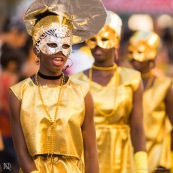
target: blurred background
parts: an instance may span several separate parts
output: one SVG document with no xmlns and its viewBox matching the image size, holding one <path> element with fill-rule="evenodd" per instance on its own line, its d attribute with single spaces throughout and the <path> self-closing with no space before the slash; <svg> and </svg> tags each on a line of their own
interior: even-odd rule
<svg viewBox="0 0 173 173">
<path fill-rule="evenodd" d="M 13 173 L 18 172 L 18 166 L 12 143 L 8 107 L 8 90 L 10 86 L 34 74 L 38 70 L 39 66 L 37 58 L 33 53 L 32 48 L 32 39 L 26 32 L 23 20 L 23 15 L 30 3 L 35 0 L 0 0 L 0 165 L 0 173 L 5 163 L 9 163 L 13 165 L 11 167 Z M 119 51 L 119 58 L 117 63 L 123 66 L 130 66 L 126 58 L 128 41 L 130 36 L 137 30 L 151 30 L 156 32 L 161 37 L 162 43 L 162 47 L 157 58 L 156 68 L 158 73 L 162 73 L 173 78 L 173 4 L 173 0 L 106 0 L 102 0 L 106 8 L 115 12 L 122 18 L 123 24 L 122 28 L 121 45 Z M 73 66 L 65 71 L 66 74 L 73 74 L 86 69 L 92 65 L 93 59 L 88 49 L 83 49 L 84 43 L 73 46 L 73 52 L 68 63 Z M 3 170 L 7 172 L 10 170 Z"/>
<path fill-rule="evenodd" d="M 160 71 L 170 76 L 173 76 L 173 68 L 171 68 L 173 63 L 173 53 L 172 49 L 173 35 L 173 0 L 131 0 L 130 2 L 126 0 L 102 0 L 106 8 L 115 12 L 121 17 L 123 22 L 121 44 L 118 63 L 126 65 L 126 47 L 129 38 L 134 31 L 139 30 L 152 30 L 159 34 L 162 40 L 162 48 L 159 55 L 157 59 L 157 66 Z M 39 65 L 35 65 L 35 61 L 36 57 L 32 54 L 32 41 L 30 37 L 26 34 L 25 28 L 23 24 L 23 15 L 27 8 L 30 3 L 35 0 L 7 0 L 5 1 L 0 1 L 0 47 L 3 47 L 3 44 L 11 44 L 12 47 L 17 47 L 23 51 L 24 51 L 24 68 L 22 68 L 23 76 L 29 76 L 37 71 Z M 75 73 L 89 67 L 93 62 L 91 55 L 82 54 L 84 50 L 80 51 L 79 49 L 83 44 L 73 46 L 73 52 L 70 58 L 73 60 L 73 66 L 67 70 L 68 74 Z M 3 33 L 5 33 L 8 38 L 4 38 Z M 12 33 L 7 34 L 10 30 Z M 16 34 L 16 39 L 14 35 L 14 34 Z M 81 58 L 82 55 L 85 58 Z M 72 63 L 69 62 L 70 66 Z"/>
</svg>

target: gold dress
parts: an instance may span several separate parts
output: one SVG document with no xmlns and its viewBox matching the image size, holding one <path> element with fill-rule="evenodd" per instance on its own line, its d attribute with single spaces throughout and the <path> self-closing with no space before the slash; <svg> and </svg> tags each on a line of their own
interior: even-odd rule
<svg viewBox="0 0 173 173">
<path fill-rule="evenodd" d="M 133 149 L 131 141 L 130 133 L 129 120 L 133 105 L 132 106 L 133 99 L 133 95 L 134 91 L 138 88 L 141 78 L 140 73 L 134 70 L 126 68 L 118 67 L 117 70 L 120 80 L 118 88 L 115 107 L 114 106 L 114 100 L 115 94 L 114 94 L 116 86 L 116 72 L 113 76 L 107 85 L 103 86 L 95 82 L 92 82 L 92 93 L 94 101 L 95 106 L 106 113 L 114 112 L 112 115 L 108 116 L 100 114 L 96 108 L 94 114 L 96 130 L 98 150 L 99 160 L 100 173 L 134 173 L 134 168 Z M 84 81 L 89 82 L 89 78 L 82 72 L 75 75 L 74 76 L 80 80 Z"/>
<path fill-rule="evenodd" d="M 144 126 L 147 140 L 147 144 L 149 171 L 154 172 L 157 167 L 160 166 L 167 168 L 170 168 L 171 164 L 171 133 L 170 133 L 172 128 L 170 122 L 166 113 L 165 100 L 165 96 L 166 98 L 167 91 L 171 84 L 171 79 L 163 77 L 160 77 L 155 79 L 153 86 L 144 92 L 143 100 L 144 114 Z"/>
<path fill-rule="evenodd" d="M 84 120 L 85 112 L 85 107 L 84 98 L 87 93 L 89 89 L 89 85 L 81 81 L 74 79 L 70 78 L 66 84 L 62 86 L 62 90 L 61 94 L 60 103 L 57 116 L 54 137 L 50 136 L 51 126 L 50 118 L 48 117 L 43 108 L 42 103 L 40 97 L 38 93 L 38 87 L 33 82 L 31 78 L 28 78 L 23 81 L 10 88 L 21 102 L 21 106 L 20 119 L 23 132 L 28 150 L 30 154 L 35 161 L 37 169 L 41 173 L 48 173 L 54 171 L 54 173 L 84 173 L 84 165 L 82 156 L 83 150 L 83 139 L 81 129 Z M 59 92 L 60 86 L 49 86 L 45 85 L 41 86 L 42 96 L 49 112 L 51 116 L 54 116 Z M 51 151 L 51 147 L 53 143 L 54 145 L 53 155 L 48 157 Z"/>
</svg>

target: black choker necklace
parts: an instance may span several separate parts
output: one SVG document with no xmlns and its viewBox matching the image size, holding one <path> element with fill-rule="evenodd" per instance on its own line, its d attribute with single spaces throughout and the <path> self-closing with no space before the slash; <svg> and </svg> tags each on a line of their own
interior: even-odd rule
<svg viewBox="0 0 173 173">
<path fill-rule="evenodd" d="M 41 78 L 49 80 L 56 80 L 61 78 L 63 73 L 59 74 L 61 75 L 55 76 L 48 76 L 43 74 L 39 71 L 38 70 L 38 74 Z"/>
</svg>

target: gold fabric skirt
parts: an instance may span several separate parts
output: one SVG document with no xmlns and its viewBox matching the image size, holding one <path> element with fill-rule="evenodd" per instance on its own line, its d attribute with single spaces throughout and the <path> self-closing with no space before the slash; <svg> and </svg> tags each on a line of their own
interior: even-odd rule
<svg viewBox="0 0 173 173">
<path fill-rule="evenodd" d="M 96 128 L 98 151 L 99 161 L 100 173 L 134 173 L 135 168 L 134 167 L 133 148 L 131 142 L 130 133 L 130 129 L 128 125 L 97 125 Z"/>
<path fill-rule="evenodd" d="M 40 173 L 84 173 L 84 165 L 82 161 L 77 158 L 70 156 L 55 155 L 51 156 L 45 155 L 37 155 L 39 156 L 35 156 L 34 159 L 36 166 L 39 172 Z M 19 173 L 23 173 L 24 172 L 20 169 Z"/>
</svg>

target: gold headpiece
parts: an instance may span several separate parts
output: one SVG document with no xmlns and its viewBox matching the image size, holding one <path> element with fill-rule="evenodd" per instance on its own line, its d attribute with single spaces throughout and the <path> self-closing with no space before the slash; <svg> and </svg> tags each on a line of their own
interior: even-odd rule
<svg viewBox="0 0 173 173">
<path fill-rule="evenodd" d="M 59 16 L 52 15 L 48 16 L 47 16 L 43 18 L 38 22 L 36 24 L 33 28 L 32 34 L 33 40 L 34 45 L 38 39 L 39 41 L 40 36 L 41 36 L 48 31 L 60 28 L 60 26 L 62 27 L 64 31 L 69 30 L 67 29 L 72 29 L 72 24 L 64 17 L 63 16 L 62 20 L 60 24 L 60 20 Z M 63 33 L 61 32 L 62 33 L 61 36 L 63 36 Z"/>
<path fill-rule="evenodd" d="M 73 34 L 72 37 L 72 43 L 74 44 L 82 42 L 88 38 L 89 38 L 98 33 L 104 24 L 106 19 L 106 12 L 103 3 L 99 0 L 64 0 L 66 1 L 58 0 L 35 0 L 29 7 L 25 14 L 24 19 L 26 25 L 27 33 L 33 37 L 34 44 L 40 36 L 44 34 L 46 28 L 56 29 L 57 25 L 61 26 L 66 25 L 71 29 Z M 40 14 L 44 13 L 47 11 L 57 14 L 57 17 L 47 16 L 48 17 L 37 22 L 37 18 L 36 17 Z"/>
<path fill-rule="evenodd" d="M 130 39 L 128 49 L 128 58 L 130 59 L 134 59 L 138 61 L 142 61 L 153 60 L 155 59 L 158 53 L 159 49 L 161 45 L 160 39 L 158 35 L 156 33 L 148 31 L 137 31 Z"/>
<path fill-rule="evenodd" d="M 105 25 L 106 25 L 113 29 L 118 36 L 119 36 L 120 38 L 121 34 L 122 20 L 121 19 L 117 14 L 111 11 L 107 10 L 107 16 Z"/>
<path fill-rule="evenodd" d="M 111 11 L 107 11 L 107 16 L 105 24 L 101 30 L 100 29 L 99 33 L 92 38 L 87 40 L 86 42 L 88 46 L 92 49 L 97 45 L 100 47 L 108 49 L 113 48 L 113 47 L 118 48 L 119 46 L 121 35 L 122 20 L 121 19 L 118 15 Z"/>
</svg>

